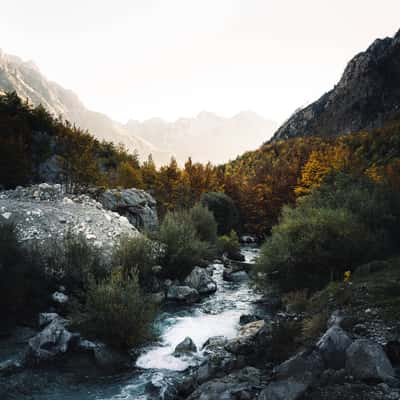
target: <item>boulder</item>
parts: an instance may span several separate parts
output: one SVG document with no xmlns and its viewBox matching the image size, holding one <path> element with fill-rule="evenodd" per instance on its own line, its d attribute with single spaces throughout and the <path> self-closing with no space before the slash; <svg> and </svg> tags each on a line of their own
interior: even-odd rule
<svg viewBox="0 0 400 400">
<path fill-rule="evenodd" d="M 13 374 L 19 371 L 23 368 L 23 364 L 19 361 L 15 360 L 5 360 L 7 361 L 0 362 L 0 376 L 8 376 Z"/>
<path fill-rule="evenodd" d="M 197 348 L 195 344 L 190 337 L 186 337 L 185 339 L 176 346 L 174 351 L 174 355 L 179 355 L 186 354 L 195 353 L 197 352 Z"/>
<path fill-rule="evenodd" d="M 327 330 L 325 334 L 321 337 L 317 344 L 317 348 L 318 348 L 321 354 L 327 368 L 339 370 L 345 367 L 346 353 L 347 348 L 351 345 L 352 341 L 345 331 L 337 325 L 333 325 L 332 327 Z"/>
<path fill-rule="evenodd" d="M 382 347 L 376 343 L 366 339 L 358 339 L 351 344 L 346 352 L 346 372 L 350 375 L 357 379 L 362 380 L 378 382 L 392 380 L 395 375 L 395 373 L 391 364 Z"/>
<path fill-rule="evenodd" d="M 67 303 L 69 299 L 68 296 L 61 292 L 60 292 L 57 291 L 52 294 L 52 300 L 56 303 L 61 305 Z"/>
<path fill-rule="evenodd" d="M 230 268 L 224 268 L 223 274 L 223 278 L 225 281 L 232 282 L 240 282 L 244 281 L 248 279 L 248 275 L 246 271 L 235 271 Z"/>
<path fill-rule="evenodd" d="M 158 219 L 156 205 L 156 200 L 147 192 L 139 189 L 132 188 L 123 190 L 113 189 L 107 190 L 99 196 L 99 201 L 103 206 L 103 207 L 126 217 L 132 225 L 139 229 L 150 230 L 155 230 L 158 226 Z"/>
<path fill-rule="evenodd" d="M 274 369 L 274 380 L 260 393 L 259 400 L 296 400 L 301 398 L 310 386 L 313 383 L 323 370 L 323 361 L 320 355 L 315 351 L 305 351 L 297 354 Z"/>
<path fill-rule="evenodd" d="M 250 323 L 253 322 L 261 320 L 262 318 L 257 315 L 251 314 L 244 314 L 240 316 L 239 323 L 241 325 L 245 325 Z"/>
<path fill-rule="evenodd" d="M 197 290 L 192 288 L 188 286 L 184 286 L 170 285 L 167 291 L 167 299 L 169 300 L 186 303 L 186 304 L 190 304 L 194 303 L 198 301 L 200 296 Z"/>
<path fill-rule="evenodd" d="M 258 398 L 260 400 L 296 400 L 302 397 L 304 393 L 305 393 L 309 386 L 306 382 L 297 381 L 289 378 L 290 379 L 270 383 L 266 389 L 262 390 Z"/>
<path fill-rule="evenodd" d="M 202 384 L 186 399 L 188 400 L 246 400 L 250 400 L 255 399 L 261 382 L 261 371 L 252 367 L 246 367 L 223 377 L 217 378 Z"/>
<path fill-rule="evenodd" d="M 49 324 L 54 320 L 58 318 L 59 318 L 59 316 L 58 314 L 53 312 L 48 312 L 50 313 L 40 313 L 39 315 L 39 319 L 38 324 L 39 322 L 39 327 L 42 328 Z"/>
<path fill-rule="evenodd" d="M 260 332 L 262 332 L 265 327 L 265 320 L 260 320 L 246 324 L 240 328 L 238 336 L 228 341 L 229 342 L 225 345 L 225 349 L 234 354 L 241 355 L 246 355 L 254 350 L 257 346 L 259 344 L 257 339 Z"/>
<path fill-rule="evenodd" d="M 197 290 L 201 294 L 207 294 L 215 292 L 217 289 L 217 285 L 215 281 L 211 278 L 207 271 L 197 266 L 193 270 L 186 278 L 184 282 L 187 286 Z"/>
<path fill-rule="evenodd" d="M 74 335 L 67 330 L 68 321 L 59 317 L 55 319 L 40 332 L 35 336 L 29 340 L 28 345 L 27 359 L 35 364 L 55 358 L 66 353 L 70 346 L 71 342 L 75 339 Z"/>
<path fill-rule="evenodd" d="M 214 336 L 207 339 L 207 341 L 203 344 L 202 349 L 206 352 L 204 353 L 209 353 L 216 350 L 217 349 L 222 348 L 227 344 L 228 340 L 225 336 Z"/>
</svg>

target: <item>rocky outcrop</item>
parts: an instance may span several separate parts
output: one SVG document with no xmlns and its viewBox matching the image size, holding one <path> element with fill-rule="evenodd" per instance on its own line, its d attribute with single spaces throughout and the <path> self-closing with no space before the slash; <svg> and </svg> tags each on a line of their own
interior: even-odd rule
<svg viewBox="0 0 400 400">
<path fill-rule="evenodd" d="M 101 204 L 87 195 L 70 195 L 65 193 L 60 184 L 50 185 L 44 182 L 43 184 L 26 187 L 19 187 L 14 190 L 0 192 L 0 221 L 13 222 L 16 226 L 17 233 L 21 242 L 38 244 L 47 246 L 49 242 L 60 244 L 68 232 L 81 235 L 86 239 L 88 243 L 98 249 L 102 249 L 105 254 L 110 254 L 117 239 L 123 235 L 133 236 L 138 234 L 137 229 L 129 222 L 127 218 L 109 210 L 105 210 Z"/>
<path fill-rule="evenodd" d="M 238 336 L 228 341 L 225 347 L 228 351 L 234 354 L 239 354 L 244 355 L 251 354 L 259 345 L 258 337 L 262 332 L 266 337 L 267 333 L 265 332 L 266 326 L 264 319 L 259 321 L 251 322 L 245 325 L 240 328 Z"/>
<path fill-rule="evenodd" d="M 378 344 L 366 339 L 358 339 L 347 349 L 346 356 L 346 369 L 347 373 L 355 377 L 356 379 L 376 382 L 393 380 L 395 373 L 391 364 L 382 347 Z"/>
<path fill-rule="evenodd" d="M 206 270 L 197 266 L 191 272 L 184 281 L 186 285 L 196 290 L 201 294 L 207 294 L 214 293 L 217 289 L 217 285 L 215 281 L 214 281 Z"/>
<path fill-rule="evenodd" d="M 324 95 L 318 100 L 305 108 L 296 112 L 278 129 L 272 140 L 277 140 L 310 135 L 336 135 L 380 127 L 388 120 L 398 115 L 400 111 L 400 30 L 394 38 L 377 39 L 366 51 L 355 56 L 348 64 L 338 84 L 329 92 Z"/>
<path fill-rule="evenodd" d="M 131 224 L 140 229 L 149 230 L 155 230 L 158 226 L 158 219 L 155 199 L 150 194 L 143 190 L 133 188 L 120 190 L 116 189 L 107 190 L 99 196 L 99 202 L 107 209 L 116 212 L 120 215 L 125 216 Z"/>
</svg>

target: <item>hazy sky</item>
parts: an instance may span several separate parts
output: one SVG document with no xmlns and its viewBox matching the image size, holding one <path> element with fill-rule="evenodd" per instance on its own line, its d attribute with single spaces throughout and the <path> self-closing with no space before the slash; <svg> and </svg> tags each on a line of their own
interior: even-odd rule
<svg viewBox="0 0 400 400">
<path fill-rule="evenodd" d="M 392 36 L 400 27 L 400 0 L 106 0 L 12 0 L 2 2 L 0 14 L 0 48 L 25 59 L 33 59 L 47 77 L 75 91 L 89 108 L 104 112 L 119 120 L 161 117 L 170 120 L 183 116 L 193 116 L 202 110 L 213 111 L 221 115 L 230 116 L 242 110 L 253 110 L 266 117 L 280 122 L 285 119 L 297 108 L 317 98 L 338 80 L 347 61 L 356 53 L 364 49 L 377 37 Z"/>
</svg>

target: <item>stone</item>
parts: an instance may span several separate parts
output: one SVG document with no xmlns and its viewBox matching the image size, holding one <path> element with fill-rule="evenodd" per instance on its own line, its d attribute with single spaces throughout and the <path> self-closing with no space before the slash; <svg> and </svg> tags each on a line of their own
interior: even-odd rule
<svg viewBox="0 0 400 400">
<path fill-rule="evenodd" d="M 245 325 L 250 323 L 253 322 L 261 320 L 262 318 L 261 319 L 258 315 L 250 314 L 244 314 L 240 316 L 239 323 L 241 325 Z"/>
<path fill-rule="evenodd" d="M 182 286 L 172 285 L 168 287 L 167 294 L 167 300 L 169 300 L 186 303 L 186 304 L 190 304 L 194 303 L 198 301 L 200 297 L 198 291 L 188 286 Z"/>
<path fill-rule="evenodd" d="M 248 366 L 221 377 L 215 378 L 210 381 L 201 384 L 186 400 L 238 400 L 255 399 L 261 380 L 261 371 L 253 367 Z"/>
<path fill-rule="evenodd" d="M 214 293 L 217 289 L 217 285 L 215 281 L 211 278 L 207 271 L 197 266 L 196 266 L 189 275 L 185 278 L 184 283 L 188 286 L 196 290 L 201 294 L 207 294 Z"/>
<path fill-rule="evenodd" d="M 73 336 L 67 329 L 68 321 L 59 317 L 55 319 L 40 332 L 35 336 L 29 340 L 28 345 L 27 359 L 34 364 L 50 360 L 66 353 L 69 349 Z"/>
<path fill-rule="evenodd" d="M 260 320 L 246 324 L 240 328 L 238 336 L 228 341 L 229 342 L 225 345 L 225 349 L 234 354 L 241 355 L 245 355 L 252 352 L 256 348 L 258 344 L 257 337 L 259 333 L 263 330 L 265 326 L 265 320 Z"/>
<path fill-rule="evenodd" d="M 223 278 L 225 281 L 232 282 L 242 282 L 246 280 L 248 280 L 248 275 L 246 271 L 238 271 L 236 272 L 229 268 L 224 268 L 223 274 Z"/>
<path fill-rule="evenodd" d="M 68 296 L 61 292 L 60 292 L 57 291 L 52 294 L 52 300 L 56 303 L 60 304 L 64 304 L 68 302 L 69 298 Z"/>
<path fill-rule="evenodd" d="M 352 341 L 345 331 L 337 325 L 333 325 L 332 327 L 328 329 L 325 333 L 320 339 L 317 344 L 318 349 L 321 354 L 327 368 L 339 370 L 345 367 L 346 353 L 347 348 L 351 345 Z"/>
<path fill-rule="evenodd" d="M 179 355 L 191 353 L 195 353 L 197 352 L 197 348 L 193 341 L 190 337 L 187 337 L 175 347 L 174 351 L 174 355 Z"/>
<path fill-rule="evenodd" d="M 0 362 L 0 376 L 8 376 L 14 374 L 19 371 L 23 368 L 23 364 L 19 361 L 15 360 L 5 360 L 7 361 Z"/>
<path fill-rule="evenodd" d="M 156 205 L 156 200 L 148 193 L 139 189 L 132 188 L 120 190 L 114 189 L 107 190 L 99 196 L 99 201 L 105 208 L 118 213 L 122 216 L 126 217 L 132 225 L 139 229 L 154 230 L 158 228 L 158 219 Z"/>
<path fill-rule="evenodd" d="M 395 373 L 391 364 L 382 347 L 378 344 L 367 339 L 358 339 L 352 343 L 352 345 L 346 350 L 346 372 L 350 375 L 354 376 L 355 379 L 369 381 L 379 382 L 393 380 Z"/>
<path fill-rule="evenodd" d="M 281 381 L 273 382 L 268 385 L 266 389 L 262 390 L 257 400 L 295 400 L 300 399 L 307 390 L 309 386 L 307 383 L 295 380 L 289 378 L 289 379 Z"/>
<path fill-rule="evenodd" d="M 50 323 L 54 320 L 58 318 L 60 318 L 58 314 L 53 312 L 49 312 L 51 313 L 40 313 L 39 316 L 39 327 L 42 328 L 49 324 Z"/>
</svg>

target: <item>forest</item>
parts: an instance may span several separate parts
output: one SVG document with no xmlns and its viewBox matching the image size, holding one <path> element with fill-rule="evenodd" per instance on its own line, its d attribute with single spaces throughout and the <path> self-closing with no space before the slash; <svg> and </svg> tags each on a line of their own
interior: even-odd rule
<svg viewBox="0 0 400 400">
<path fill-rule="evenodd" d="M 250 233 L 264 238 L 278 221 L 283 205 L 295 203 L 297 198 L 309 193 L 312 189 L 320 186 L 326 176 L 341 172 L 360 177 L 365 176 L 377 183 L 386 184 L 394 188 L 400 189 L 400 118 L 389 122 L 383 128 L 328 138 L 313 136 L 302 137 L 265 143 L 258 150 L 246 153 L 225 165 L 218 165 L 193 163 L 190 157 L 181 168 L 173 157 L 169 164 L 157 168 L 150 154 L 147 161 L 140 163 L 137 154 L 129 154 L 123 147 L 104 141 L 100 142 L 89 133 L 60 118 L 54 118 L 42 106 L 34 107 L 23 101 L 13 92 L 0 97 L 0 181 L 6 189 L 50 179 L 64 183 L 69 191 L 77 191 L 93 186 L 106 188 L 113 187 L 134 187 L 147 190 L 156 198 L 161 218 L 168 211 L 191 208 L 207 192 L 223 192 L 233 200 L 239 215 L 235 229 L 243 233 Z"/>
</svg>

